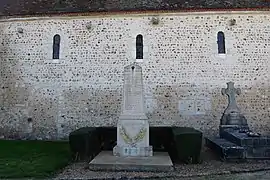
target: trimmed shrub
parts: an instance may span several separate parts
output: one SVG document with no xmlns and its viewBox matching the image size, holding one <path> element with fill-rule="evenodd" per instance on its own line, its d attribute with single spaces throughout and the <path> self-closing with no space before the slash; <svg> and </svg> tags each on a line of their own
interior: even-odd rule
<svg viewBox="0 0 270 180">
<path fill-rule="evenodd" d="M 150 145 L 152 145 L 154 151 L 163 151 L 168 152 L 172 160 L 175 161 L 180 160 L 189 163 L 198 163 L 200 160 L 200 155 L 202 144 L 202 133 L 192 128 L 182 127 L 150 127 L 149 131 L 150 137 Z M 107 150 L 112 151 L 114 147 L 117 143 L 117 127 L 100 127 L 96 128 L 92 127 L 84 127 L 71 132 L 69 136 L 70 144 L 71 151 L 73 152 L 73 156 L 75 160 L 82 160 L 86 159 L 90 160 L 96 156 L 99 152 L 103 150 Z"/>
<path fill-rule="evenodd" d="M 177 151 L 177 158 L 180 160 L 185 162 L 186 163 L 199 163 L 200 161 L 200 157 L 202 145 L 202 132 L 199 131 L 193 128 L 187 127 L 173 127 L 172 130 L 173 135 L 174 139 L 174 144 Z"/>
<path fill-rule="evenodd" d="M 114 146 L 116 146 L 117 142 L 117 128 L 115 127 L 98 127 L 97 129 L 99 138 L 100 140 L 101 146 L 101 150 L 111 150 L 109 151 L 113 150 Z"/>
<path fill-rule="evenodd" d="M 172 141 L 173 136 L 172 135 L 171 127 L 150 127 L 149 130 L 150 139 L 149 140 L 150 145 L 154 146 L 153 147 L 153 150 L 156 151 L 167 152 L 171 149 Z"/>
<path fill-rule="evenodd" d="M 99 153 L 101 148 L 100 147 L 100 142 L 97 129 L 93 127 L 84 127 L 74 131 L 69 134 L 69 141 L 70 147 L 73 157 L 73 158 L 76 162 L 78 160 L 91 159 Z"/>
</svg>

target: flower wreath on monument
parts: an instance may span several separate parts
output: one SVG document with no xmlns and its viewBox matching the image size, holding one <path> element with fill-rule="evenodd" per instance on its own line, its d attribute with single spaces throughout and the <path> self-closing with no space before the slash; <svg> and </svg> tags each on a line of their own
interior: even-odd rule
<svg viewBox="0 0 270 180">
<path fill-rule="evenodd" d="M 120 128 L 120 133 L 122 137 L 125 142 L 126 143 L 131 145 L 132 146 L 136 146 L 136 143 L 140 142 L 141 141 L 142 141 L 146 134 L 147 130 L 146 128 L 142 127 L 138 133 L 133 137 L 130 137 L 126 131 L 126 130 L 122 125 Z"/>
</svg>

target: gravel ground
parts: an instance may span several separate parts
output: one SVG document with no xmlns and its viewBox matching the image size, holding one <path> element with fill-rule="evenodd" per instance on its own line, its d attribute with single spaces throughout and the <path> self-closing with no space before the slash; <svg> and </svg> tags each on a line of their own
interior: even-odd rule
<svg viewBox="0 0 270 180">
<path fill-rule="evenodd" d="M 203 160 L 201 164 L 174 164 L 175 169 L 174 171 L 165 173 L 166 172 L 110 172 L 92 171 L 87 168 L 88 163 L 84 162 L 75 163 L 70 165 L 63 169 L 63 171 L 56 175 L 55 179 L 94 179 L 98 180 L 105 179 L 160 179 L 164 180 L 183 179 L 187 180 L 190 179 L 202 180 L 206 179 L 213 180 L 217 179 L 222 180 L 251 180 L 255 179 L 264 180 L 263 177 L 268 180 L 270 179 L 270 160 L 254 160 L 245 162 L 237 163 L 228 163 L 222 162 L 218 160 L 210 154 L 211 153 L 206 151 L 202 153 Z M 260 173 L 262 174 L 262 178 L 259 178 Z M 242 175 L 238 173 L 246 173 Z M 251 172 L 256 172 L 255 175 Z"/>
<path fill-rule="evenodd" d="M 202 177 L 193 178 L 181 179 L 184 180 L 215 180 L 219 179 L 217 180 L 269 180 L 270 178 L 270 171 L 261 171 L 259 172 L 251 173 L 247 173 L 233 174 L 225 175 L 213 176 L 213 175 Z"/>
</svg>

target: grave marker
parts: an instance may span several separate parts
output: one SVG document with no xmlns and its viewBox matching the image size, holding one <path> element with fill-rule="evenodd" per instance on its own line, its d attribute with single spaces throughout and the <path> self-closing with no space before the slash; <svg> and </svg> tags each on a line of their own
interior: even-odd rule
<svg viewBox="0 0 270 180">
<path fill-rule="evenodd" d="M 124 94 L 122 106 L 122 112 L 119 118 L 117 126 L 117 145 L 114 149 L 113 152 L 115 156 L 153 156 L 152 147 L 153 146 L 149 146 L 149 126 L 148 119 L 145 113 L 143 91 L 142 68 L 136 63 L 132 63 L 134 64 L 129 65 L 124 68 L 124 85 L 123 94 Z"/>
</svg>

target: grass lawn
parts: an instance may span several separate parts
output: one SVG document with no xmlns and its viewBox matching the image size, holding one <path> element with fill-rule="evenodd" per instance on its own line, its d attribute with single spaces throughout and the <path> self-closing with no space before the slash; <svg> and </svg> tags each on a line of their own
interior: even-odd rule
<svg viewBox="0 0 270 180">
<path fill-rule="evenodd" d="M 71 158 L 68 142 L 61 142 L 39 141 L 18 141 L 4 140 L 0 140 L 0 178 L 17 178 L 30 177 L 41 178 L 48 177 L 57 171 L 64 167 L 70 162 Z"/>
</svg>

